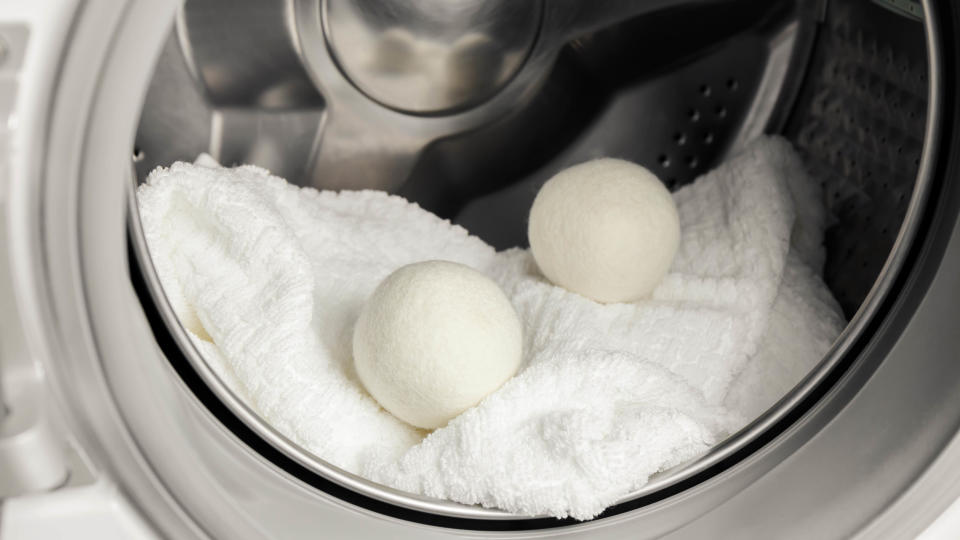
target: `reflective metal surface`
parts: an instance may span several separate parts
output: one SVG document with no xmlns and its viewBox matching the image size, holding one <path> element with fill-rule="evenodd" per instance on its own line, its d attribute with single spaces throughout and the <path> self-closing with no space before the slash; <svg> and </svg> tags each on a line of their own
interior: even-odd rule
<svg viewBox="0 0 960 540">
<path fill-rule="evenodd" d="M 290 26 L 289 12 L 283 1 L 249 2 L 237 2 L 229 0 L 194 0 L 184 3 L 177 19 L 176 36 L 184 51 L 183 58 L 196 82 L 200 83 L 204 98 L 217 108 L 230 107 L 252 108 L 265 111 L 313 108 L 323 106 L 323 100 L 302 64 Z"/>
<path fill-rule="evenodd" d="M 323 20 L 328 44 L 338 64 L 350 80 L 372 98 L 387 106 L 410 112 L 433 113 L 475 105 L 491 96 L 516 74 L 529 54 L 536 39 L 541 20 L 542 2 L 538 0 L 437 0 L 417 1 L 361 0 L 324 0 Z"/>
<path fill-rule="evenodd" d="M 855 313 L 873 286 L 873 276 L 881 275 L 909 207 L 927 136 L 930 67 L 924 47 L 924 24 L 902 12 L 886 10 L 880 2 L 833 1 L 830 6 L 796 105 L 796 111 L 783 132 L 793 140 L 811 173 L 822 181 L 826 206 L 836 220 L 823 239 L 829 255 L 823 273 L 824 279 L 849 318 Z"/>
<path fill-rule="evenodd" d="M 208 152 L 224 164 L 248 162 L 266 166 L 297 184 L 328 188 L 400 190 L 433 211 L 451 218 L 468 197 L 502 188 L 505 179 L 527 173 L 537 154 L 509 159 L 519 164 L 516 171 L 489 171 L 490 155 L 511 154 L 522 143 L 537 138 L 542 152 L 558 151 L 589 119 L 583 112 L 618 90 L 610 85 L 668 68 L 770 18 L 777 7 L 757 0 L 554 1 L 397 3 L 294 0 L 267 2 L 187 1 L 161 59 L 147 96 L 136 144 L 146 156 L 137 166 L 141 178 L 154 167 Z M 653 17 L 633 30 L 636 65 L 614 68 L 587 51 L 596 49 L 592 34 L 628 21 L 641 21 Z M 735 22 L 729 26 L 711 24 L 720 14 Z M 463 165 L 451 174 L 437 174 L 438 168 Z M 619 82 L 596 70 L 619 73 Z"/>
</svg>

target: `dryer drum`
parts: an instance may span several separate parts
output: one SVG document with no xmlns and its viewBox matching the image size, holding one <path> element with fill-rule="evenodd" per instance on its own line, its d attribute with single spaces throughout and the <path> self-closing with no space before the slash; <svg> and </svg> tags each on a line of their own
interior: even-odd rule
<svg viewBox="0 0 960 540">
<path fill-rule="evenodd" d="M 929 65 L 923 20 L 885 5 L 860 1 L 823 4 L 740 2 L 673 7 L 579 28 L 550 29 L 551 17 L 562 17 L 563 4 L 512 3 L 488 20 L 478 11 L 470 24 L 481 25 L 501 41 L 502 55 L 527 55 L 503 93 L 533 89 L 533 97 L 516 97 L 507 112 L 498 111 L 499 102 L 464 103 L 477 118 L 466 118 L 445 95 L 405 92 L 404 77 L 409 58 L 394 58 L 413 46 L 391 40 L 444 39 L 461 20 L 430 21 L 421 4 L 399 5 L 399 13 L 382 14 L 378 2 L 345 3 L 329 1 L 316 13 L 324 30 L 325 45 L 299 23 L 302 57 L 287 44 L 248 42 L 239 27 L 284 37 L 281 14 L 263 7 L 238 9 L 227 19 L 217 2 L 185 5 L 175 33 L 168 40 L 148 92 L 136 142 L 138 179 L 155 167 L 212 151 L 224 163 L 257 163 L 286 174 L 297 183 L 325 188 L 380 188 L 394 190 L 504 248 L 525 244 L 525 213 L 519 209 L 529 205 L 531 192 L 498 196 L 490 177 L 535 185 L 559 153 L 567 162 L 590 157 L 573 141 L 586 133 L 596 138 L 590 151 L 627 156 L 657 172 L 672 190 L 689 182 L 762 131 L 780 131 L 792 140 L 825 190 L 828 208 L 838 221 L 829 229 L 826 280 L 850 318 L 857 314 L 888 262 L 899 267 L 893 248 L 914 194 L 922 199 L 927 187 L 917 179 L 927 122 Z M 384 498 L 428 512 L 483 519 L 518 519 L 500 512 L 421 499 L 382 488 L 297 452 L 308 468 L 373 498 Z M 703 460 L 665 475 L 625 500 L 616 513 L 707 470 L 762 434 L 762 429 L 794 408 L 802 390 L 795 397 Z M 388 77 L 351 58 L 360 48 L 390 47 Z M 418 141 L 382 141 L 401 148 L 387 156 L 372 137 L 402 138 L 401 122 L 431 133 Z M 271 428 L 260 425 L 261 436 L 280 448 L 293 446 Z M 838 360 L 828 357 L 806 385 L 813 388 Z M 546 52 L 555 33 L 565 36 L 558 51 Z M 339 125 L 353 122 L 360 135 L 342 135 Z M 208 380 L 202 361 L 193 355 L 190 363 Z M 221 398 L 227 393 L 219 382 L 207 380 Z M 338 146 L 343 154 L 329 157 L 323 146 Z M 486 61 L 505 63 L 497 48 Z M 347 23 L 376 28 L 369 36 Z M 330 59 L 308 54 L 326 46 Z M 335 87 L 335 81 L 354 85 L 363 92 Z M 553 123 L 556 135 L 545 136 L 543 126 Z M 486 82 L 492 75 L 478 72 L 469 76 Z M 260 424 L 248 410 L 240 420 Z M 375 118 L 353 119 L 374 108 Z M 537 26 L 547 25 L 536 44 Z M 443 89 L 445 78 L 431 83 Z"/>
<path fill-rule="evenodd" d="M 459 109 L 443 97 L 404 91 L 404 59 L 390 58 L 393 77 L 380 77 L 349 57 L 359 47 L 389 47 L 395 57 L 405 45 L 389 37 L 420 34 L 442 41 L 460 21 L 442 20 L 431 27 L 421 4 L 400 5 L 398 14 L 381 14 L 378 2 L 345 3 L 322 2 L 318 13 L 298 13 L 298 36 L 286 36 L 278 8 L 246 7 L 223 19 L 219 2 L 187 3 L 163 50 L 146 97 L 136 141 L 138 180 L 155 167 L 211 151 L 224 163 L 256 163 L 270 168 L 298 183 L 323 188 L 378 188 L 396 191 L 503 248 L 526 244 L 524 212 L 506 214 L 494 203 L 520 208 L 531 201 L 512 193 L 509 203 L 489 202 L 501 185 L 489 185 L 490 176 L 534 184 L 558 153 L 570 160 L 586 157 L 573 141 L 585 132 L 598 138 L 603 153 L 622 153 L 657 172 L 672 190 L 689 182 L 760 132 L 779 131 L 791 139 L 825 189 L 827 206 L 838 221 L 828 230 L 825 278 L 849 317 L 855 317 L 873 290 L 872 301 L 886 293 L 881 274 L 887 261 L 895 272 L 902 256 L 893 250 L 913 197 L 925 198 L 927 187 L 918 175 L 927 125 L 929 65 L 924 20 L 882 4 L 858 1 L 811 4 L 744 1 L 665 8 L 579 29 L 542 29 L 564 6 L 529 2 L 502 8 L 496 19 L 471 21 L 501 40 L 502 55 L 522 53 L 527 57 L 501 94 L 534 89 L 532 97 L 516 97 L 506 113 L 494 97 Z M 361 504 L 382 501 L 430 515 L 396 513 L 401 517 L 432 522 L 437 515 L 474 520 L 524 520 L 524 526 L 558 526 L 563 522 L 429 499 L 380 486 L 319 460 L 264 423 L 226 389 L 175 329 L 164 351 L 206 405 L 239 426 L 238 435 L 302 479 Z M 811 377 L 779 406 L 701 460 L 665 473 L 606 513 L 613 515 L 657 500 L 715 472 L 763 439 L 835 370 L 853 333 L 849 331 Z M 404 137 L 398 124 L 408 124 L 430 134 L 417 141 L 382 141 L 400 148 L 386 157 L 372 138 Z M 157 279 L 150 275 L 140 292 L 143 302 L 165 302 L 155 290 Z M 286 41 L 249 42 L 243 27 Z M 137 270 L 151 272 L 135 230 L 132 243 L 141 253 Z M 324 41 L 304 27 L 311 18 L 320 19 Z M 340 124 L 354 122 L 360 135 L 342 135 Z M 548 51 L 553 32 L 569 38 Z M 611 118 L 604 108 L 618 107 L 631 113 Z M 368 25 L 378 32 L 347 29 L 347 23 Z M 545 138 L 542 126 L 553 122 L 557 134 Z M 341 155 L 326 156 L 324 146 L 338 146 Z M 520 146 L 528 155 L 510 155 L 512 146 Z M 285 43 L 299 38 L 302 53 Z M 859 318 L 866 319 L 874 306 L 865 305 Z M 326 47 L 329 58 L 309 53 Z M 475 73 L 474 79 L 488 81 L 489 73 Z M 372 109 L 374 118 L 353 119 Z M 503 163 L 486 164 L 492 153 Z M 167 332 L 177 324 L 167 314 Z M 337 88 L 337 81 L 357 88 Z"/>
<path fill-rule="evenodd" d="M 468 531 L 539 531 L 604 536 L 686 536 L 847 535 L 877 523 L 917 528 L 902 512 L 935 512 L 948 502 L 899 497 L 940 456 L 959 451 L 948 445 L 960 418 L 960 367 L 947 360 L 960 338 L 941 326 L 957 314 L 949 293 L 960 291 L 959 241 L 951 237 L 960 201 L 960 140 L 956 139 L 960 8 L 947 2 L 879 0 L 579 2 L 575 0 L 463 1 L 455 11 L 445 1 L 315 0 L 248 2 L 213 0 L 140 4 L 114 0 L 82 8 L 70 36 L 76 43 L 60 66 L 37 186 L 14 188 L 9 198 L 20 239 L 10 243 L 27 304 L 42 307 L 20 314 L 76 445 L 117 484 L 157 529 L 172 537 L 305 537 L 316 534 L 424 535 Z M 672 191 L 689 183 L 764 132 L 789 138 L 822 188 L 833 221 L 827 231 L 824 278 L 850 322 L 830 351 L 800 383 L 771 409 L 700 458 L 662 473 L 590 522 L 521 515 L 413 495 L 370 482 L 314 457 L 266 423 L 225 386 L 194 349 L 159 285 L 137 217 L 134 189 L 156 167 L 210 153 L 223 163 L 257 163 L 297 184 L 327 189 L 377 189 L 393 191 L 466 228 L 499 249 L 526 245 L 526 212 L 539 185 L 560 165 L 607 154 L 629 159 L 654 171 Z M 442 57 L 443 70 L 424 72 L 417 54 Z M 803 509 L 795 523 L 783 517 L 790 509 Z"/>
</svg>

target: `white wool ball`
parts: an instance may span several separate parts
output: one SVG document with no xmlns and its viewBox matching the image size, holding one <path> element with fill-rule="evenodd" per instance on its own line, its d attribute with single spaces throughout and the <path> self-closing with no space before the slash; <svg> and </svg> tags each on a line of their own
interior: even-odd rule
<svg viewBox="0 0 960 540">
<path fill-rule="evenodd" d="M 625 302 L 639 299 L 649 295 L 669 270 L 679 245 L 680 227 L 676 206 L 670 193 L 654 174 L 640 166 L 623 160 L 603 158 L 572 166 L 555 175 L 542 186 L 533 203 L 529 216 L 528 236 L 532 253 L 542 273 L 555 284 L 599 302 Z"/>
<path fill-rule="evenodd" d="M 400 419 L 418 427 L 432 429 L 442 426 L 498 388 L 518 370 L 522 357 L 522 329 L 517 313 L 503 292 L 492 280 L 465 265 L 444 261 L 427 261 L 401 267 L 381 282 L 363 309 L 354 330 L 353 347 L 356 372 L 368 392 L 387 410 Z"/>
</svg>

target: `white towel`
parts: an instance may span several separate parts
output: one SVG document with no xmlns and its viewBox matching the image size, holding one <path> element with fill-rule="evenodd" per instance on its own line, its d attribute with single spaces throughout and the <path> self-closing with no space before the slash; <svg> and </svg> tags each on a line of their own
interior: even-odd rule
<svg viewBox="0 0 960 540">
<path fill-rule="evenodd" d="M 228 168 L 180 163 L 154 171 L 138 193 L 145 234 L 167 296 L 205 358 L 231 388 L 280 431 L 322 459 L 376 481 L 416 493 L 529 514 L 588 519 L 647 481 L 651 475 L 700 455 L 780 397 L 821 357 L 844 325 L 837 306 L 818 276 L 825 216 L 816 183 L 807 177 L 798 158 L 783 139 L 763 138 L 725 164 L 675 194 L 684 234 L 674 267 L 649 301 L 603 306 L 551 285 L 540 276 L 527 250 L 497 252 L 477 238 L 398 197 L 372 191 L 331 193 L 293 186 L 254 166 Z M 525 365 L 519 374 L 478 405 L 427 436 L 384 412 L 363 390 L 352 371 L 350 331 L 362 304 L 381 279 L 401 265 L 428 259 L 456 260 L 488 274 L 504 288 L 525 323 Z"/>
</svg>

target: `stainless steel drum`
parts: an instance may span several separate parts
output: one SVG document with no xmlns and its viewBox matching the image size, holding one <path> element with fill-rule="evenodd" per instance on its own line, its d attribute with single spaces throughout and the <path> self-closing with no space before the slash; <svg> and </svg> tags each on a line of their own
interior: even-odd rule
<svg viewBox="0 0 960 540">
<path fill-rule="evenodd" d="M 588 537 L 846 537 L 856 533 L 910 534 L 922 529 L 960 490 L 956 431 L 960 424 L 960 335 L 952 328 L 960 309 L 960 239 L 956 232 L 960 199 L 957 97 L 960 8 L 948 2 L 899 0 L 760 1 L 756 0 L 404 0 L 168 1 L 50 0 L 46 13 L 15 0 L 12 16 L 0 5 L 0 119 L 0 157 L 4 243 L 0 295 L 5 300 L 4 355 L 0 397 L 10 415 L 28 408 L 38 420 L 24 429 L 36 441 L 6 446 L 0 431 L 0 465 L 55 446 L 36 474 L 23 474 L 7 496 L 51 489 L 69 473 L 61 492 L 97 482 L 114 485 L 151 529 L 171 537 L 535 537 L 553 534 Z M 394 192 L 464 226 L 498 248 L 524 245 L 526 213 L 541 182 L 570 164 L 601 155 L 627 158 L 654 170 L 671 189 L 685 185 L 761 133 L 781 133 L 792 141 L 824 188 L 826 205 L 835 219 L 827 233 L 825 279 L 851 322 L 813 372 L 769 411 L 700 459 L 663 473 L 589 523 L 521 515 L 411 495 L 369 482 L 322 461 L 283 437 L 234 396 L 202 361 L 168 306 L 146 254 L 131 187 L 155 167 L 208 152 L 223 163 L 261 164 L 295 183 L 329 189 L 375 188 Z"/>
</svg>

